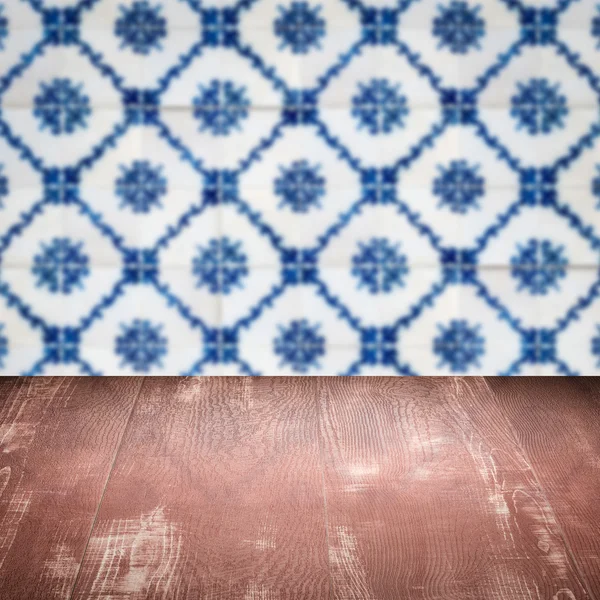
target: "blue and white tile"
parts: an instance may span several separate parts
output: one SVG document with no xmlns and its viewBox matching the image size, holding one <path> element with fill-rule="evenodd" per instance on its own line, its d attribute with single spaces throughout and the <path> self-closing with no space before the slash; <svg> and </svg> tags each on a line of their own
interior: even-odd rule
<svg viewBox="0 0 600 600">
<path fill-rule="evenodd" d="M 241 175 L 239 186 L 240 197 L 262 215 L 264 221 L 282 236 L 284 245 L 288 246 L 309 247 L 316 246 L 318 241 L 336 221 L 354 205 L 361 197 L 360 175 L 350 168 L 312 127 L 286 129 L 270 148 L 266 150 L 257 164 Z"/>
</svg>

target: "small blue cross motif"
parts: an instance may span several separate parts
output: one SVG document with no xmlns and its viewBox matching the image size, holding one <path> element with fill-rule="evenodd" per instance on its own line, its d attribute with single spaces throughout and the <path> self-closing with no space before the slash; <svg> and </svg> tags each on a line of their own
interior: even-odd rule
<svg viewBox="0 0 600 600">
<path fill-rule="evenodd" d="M 121 324 L 121 334 L 116 338 L 115 347 L 116 354 L 122 358 L 121 367 L 129 366 L 136 372 L 148 373 L 154 367 L 162 367 L 162 358 L 167 355 L 167 338 L 162 335 L 162 325 L 156 325 L 145 319 L 135 319 L 129 325 Z"/>
<path fill-rule="evenodd" d="M 595 327 L 597 328 L 596 335 L 592 340 L 592 353 L 597 359 L 596 366 L 600 368 L 600 323 Z"/>
<path fill-rule="evenodd" d="M 452 372 L 466 372 L 472 367 L 480 367 L 479 358 L 483 356 L 485 351 L 485 341 L 480 333 L 481 325 L 470 325 L 466 320 L 453 320 L 446 326 L 438 324 L 439 335 L 434 339 L 433 346 L 434 353 L 439 356 L 440 360 L 438 367 L 448 366 Z"/>
<path fill-rule="evenodd" d="M 218 239 L 211 239 L 207 247 L 198 246 L 198 254 L 193 260 L 192 272 L 196 279 L 196 288 L 207 287 L 211 294 L 229 294 L 236 288 L 243 288 L 243 280 L 249 273 L 246 254 L 242 250 L 242 241 L 233 241 L 226 237 Z"/>
<path fill-rule="evenodd" d="M 167 26 L 166 19 L 160 15 L 162 8 L 161 4 L 152 5 L 146 0 L 134 1 L 131 6 L 120 5 L 121 16 L 115 21 L 115 35 L 121 39 L 121 48 L 130 48 L 135 54 L 147 55 L 153 50 L 162 50 L 161 40 L 167 37 Z"/>
<path fill-rule="evenodd" d="M 386 79 L 373 79 L 369 82 L 359 84 L 357 93 L 352 99 L 352 114 L 358 122 L 358 129 L 365 128 L 371 135 L 388 134 L 396 128 L 402 129 L 405 125 L 405 118 L 409 113 L 406 97 L 400 93 L 401 84 L 392 84 Z"/>
<path fill-rule="evenodd" d="M 4 166 L 0 163 L 0 209 L 4 207 L 3 199 L 8 196 L 9 192 L 9 185 L 8 178 L 3 174 Z"/>
<path fill-rule="evenodd" d="M 294 213 L 306 213 L 312 208 L 322 208 L 321 200 L 325 195 L 325 179 L 320 173 L 320 164 L 310 165 L 307 160 L 297 160 L 287 167 L 280 166 L 280 176 L 276 178 L 274 184 L 275 194 L 281 197 L 280 208 L 289 207 Z"/>
<path fill-rule="evenodd" d="M 459 214 L 466 214 L 469 210 L 480 208 L 478 200 L 485 195 L 485 179 L 478 174 L 479 165 L 470 165 L 464 160 L 456 160 L 451 162 L 448 167 L 438 166 L 439 176 L 433 181 L 433 193 L 440 198 L 438 207 L 447 207 L 453 212 Z"/>
<path fill-rule="evenodd" d="M 51 83 L 40 83 L 40 93 L 34 98 L 34 116 L 38 118 L 41 130 L 48 129 L 52 135 L 72 134 L 78 129 L 87 128 L 87 118 L 91 115 L 90 100 L 83 92 L 83 84 L 76 85 L 71 80 L 64 78 L 55 78 Z"/>
<path fill-rule="evenodd" d="M 530 239 L 525 245 L 518 244 L 517 253 L 511 260 L 511 273 L 518 283 L 518 291 L 525 290 L 532 295 L 546 295 L 551 288 L 559 290 L 559 280 L 565 277 L 568 261 L 564 254 L 564 246 L 556 245 L 549 240 Z"/>
<path fill-rule="evenodd" d="M 79 356 L 79 350 L 80 336 L 78 330 L 70 327 L 63 328 L 57 327 L 47 327 L 44 332 L 44 350 L 45 358 L 48 362 L 56 364 L 69 364 L 77 361 Z"/>
<path fill-rule="evenodd" d="M 596 8 L 598 13 L 592 21 L 592 35 L 598 40 L 597 44 L 597 48 L 600 49 L 600 4 L 598 4 Z"/>
<path fill-rule="evenodd" d="M 4 5 L 0 3 L 0 51 L 4 49 L 4 44 L 9 32 L 9 23 L 7 18 L 4 14 Z"/>
<path fill-rule="evenodd" d="M 325 355 L 325 338 L 319 333 L 320 325 L 316 324 L 310 324 L 306 319 L 292 320 L 288 325 L 279 327 L 280 334 L 274 341 L 274 353 L 281 357 L 280 366 L 289 366 L 293 371 L 305 374 L 311 369 L 320 367 L 318 359 Z"/>
<path fill-rule="evenodd" d="M 592 184 L 592 192 L 598 201 L 596 208 L 600 209 L 600 164 L 595 166 L 599 174 L 593 179 Z M 1 191 L 0 194 L 1 196 Z"/>
<path fill-rule="evenodd" d="M 200 124 L 200 131 L 207 131 L 215 136 L 227 136 L 234 130 L 241 130 L 241 122 L 248 117 L 250 102 L 246 94 L 246 88 L 242 86 L 238 87 L 231 81 L 212 80 L 208 85 L 199 85 L 199 95 L 193 99 L 193 113 Z"/>
<path fill-rule="evenodd" d="M 305 54 L 314 49 L 319 49 L 321 39 L 325 36 L 326 24 L 320 13 L 323 8 L 319 5 L 311 6 L 308 2 L 300 1 L 293 1 L 290 6 L 278 6 L 279 16 L 274 23 L 274 31 L 281 41 L 279 48 L 280 50 L 288 48 L 295 54 Z"/>
<path fill-rule="evenodd" d="M 67 295 L 72 293 L 76 288 L 83 289 L 83 281 L 89 274 L 88 264 L 89 260 L 87 255 L 82 252 L 83 242 L 74 242 L 67 238 L 54 238 L 49 244 L 42 243 L 40 253 L 35 256 L 32 268 L 32 273 L 36 278 L 37 287 L 47 288 L 49 292 L 55 294 L 59 293 Z"/>
<path fill-rule="evenodd" d="M 4 360 L 8 354 L 9 349 L 8 342 L 8 338 L 5 337 L 4 332 L 4 328 L 5 328 L 4 324 L 0 323 L 0 368 L 4 368 Z"/>
<path fill-rule="evenodd" d="M 479 15 L 481 9 L 479 5 L 470 7 L 467 2 L 459 1 L 453 1 L 448 5 L 438 5 L 439 15 L 433 20 L 433 35 L 439 39 L 438 48 L 446 48 L 454 54 L 466 54 L 473 49 L 480 49 L 480 40 L 485 36 L 485 22 Z"/>
<path fill-rule="evenodd" d="M 564 118 L 569 114 L 566 97 L 560 94 L 560 84 L 551 85 L 547 79 L 535 78 L 525 83 L 517 83 L 518 90 L 511 100 L 512 105 L 511 114 L 516 121 L 518 130 L 523 129 L 531 135 L 550 134 L 554 129 L 564 127 Z"/>
<path fill-rule="evenodd" d="M 136 160 L 130 166 L 120 165 L 122 175 L 115 181 L 115 193 L 121 200 L 120 208 L 128 208 L 135 213 L 148 213 L 155 207 L 162 207 L 161 199 L 167 194 L 167 181 L 163 174 L 163 167 L 159 165 L 152 165 L 146 160 Z"/>
<path fill-rule="evenodd" d="M 403 287 L 408 270 L 406 256 L 400 252 L 400 244 L 394 244 L 384 238 L 372 238 L 368 243 L 359 242 L 358 251 L 352 258 L 352 273 L 358 280 L 358 289 L 365 287 L 369 293 L 374 295 L 382 293 L 389 293 L 396 287 Z"/>
</svg>

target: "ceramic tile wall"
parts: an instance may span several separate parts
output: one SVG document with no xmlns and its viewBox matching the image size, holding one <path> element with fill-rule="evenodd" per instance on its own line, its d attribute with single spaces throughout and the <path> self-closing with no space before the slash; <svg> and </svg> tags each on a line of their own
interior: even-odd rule
<svg viewBox="0 0 600 600">
<path fill-rule="evenodd" d="M 0 0 L 0 372 L 6 374 L 285 374 L 600 374 L 600 4 L 591 0 L 212 0 Z"/>
</svg>

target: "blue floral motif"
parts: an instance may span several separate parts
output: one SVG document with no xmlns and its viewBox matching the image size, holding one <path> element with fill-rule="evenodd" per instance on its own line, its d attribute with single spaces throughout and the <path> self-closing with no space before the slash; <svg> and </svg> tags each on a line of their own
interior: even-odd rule
<svg viewBox="0 0 600 600">
<path fill-rule="evenodd" d="M 371 135 L 388 134 L 392 132 L 394 128 L 404 128 L 404 120 L 409 111 L 406 97 L 400 93 L 400 84 L 393 85 L 386 79 L 374 79 L 368 83 L 359 84 L 359 91 L 352 99 L 352 115 L 358 120 L 358 129 L 365 128 Z"/>
<path fill-rule="evenodd" d="M 162 335 L 162 325 L 154 325 L 148 320 L 136 319 L 128 325 L 121 324 L 122 333 L 116 339 L 116 354 L 122 357 L 121 368 L 129 364 L 135 372 L 147 373 L 154 367 L 162 367 L 162 359 L 167 353 L 167 338 Z"/>
<path fill-rule="evenodd" d="M 597 359 L 596 366 L 600 368 L 600 323 L 597 327 L 597 335 L 592 340 L 592 353 Z"/>
<path fill-rule="evenodd" d="M 9 193 L 9 184 L 8 179 L 3 173 L 4 166 L 0 163 L 0 208 L 4 208 L 3 200 Z"/>
<path fill-rule="evenodd" d="M 598 172 L 598 175 L 593 179 L 592 184 L 592 191 L 593 195 L 597 198 L 598 202 L 596 206 L 596 208 L 600 209 L 600 165 L 596 165 L 596 168 Z"/>
<path fill-rule="evenodd" d="M 517 130 L 524 129 L 531 135 L 550 134 L 555 128 L 564 128 L 564 119 L 569 113 L 566 97 L 560 93 L 560 84 L 551 85 L 546 78 L 533 78 L 528 83 L 517 83 L 518 90 L 511 100 L 512 105 L 511 114 L 517 122 Z"/>
<path fill-rule="evenodd" d="M 54 238 L 49 244 L 41 243 L 41 252 L 35 256 L 32 268 L 32 273 L 37 279 L 37 287 L 46 287 L 52 293 L 71 294 L 75 288 L 83 289 L 83 281 L 89 274 L 88 266 L 89 262 L 88 256 L 82 250 L 83 242 L 76 243 L 67 238 Z"/>
<path fill-rule="evenodd" d="M 4 14 L 4 5 L 0 3 L 0 50 L 4 50 L 4 41 L 8 35 L 8 20 Z"/>
<path fill-rule="evenodd" d="M 216 136 L 226 136 L 234 129 L 241 130 L 241 121 L 248 117 L 250 102 L 246 94 L 245 86 L 236 87 L 234 83 L 230 81 L 212 80 L 207 86 L 199 85 L 199 95 L 193 99 L 194 109 L 194 116 L 200 121 L 200 131 L 207 131 Z"/>
<path fill-rule="evenodd" d="M 592 35 L 598 39 L 597 48 L 600 49 L 600 3 L 597 6 L 598 15 L 593 18 L 592 23 Z"/>
<path fill-rule="evenodd" d="M 485 179 L 478 174 L 479 165 L 470 165 L 464 160 L 453 160 L 448 167 L 438 166 L 440 174 L 433 182 L 433 193 L 440 198 L 438 207 L 448 207 L 453 213 L 465 214 L 471 209 L 481 208 L 477 201 L 485 195 Z"/>
<path fill-rule="evenodd" d="M 359 281 L 358 288 L 366 287 L 371 294 L 390 293 L 394 287 L 404 287 L 404 279 L 408 272 L 406 256 L 400 252 L 400 244 L 393 244 L 385 238 L 373 238 L 367 243 L 358 242 L 359 252 L 352 257 L 352 273 Z"/>
<path fill-rule="evenodd" d="M 438 325 L 439 335 L 434 339 L 433 348 L 434 353 L 441 358 L 438 367 L 449 366 L 452 372 L 467 372 L 470 367 L 480 367 L 479 358 L 485 354 L 485 341 L 480 333 L 481 325 L 472 325 L 463 319 L 454 319 L 446 326 Z"/>
<path fill-rule="evenodd" d="M 322 8 L 320 5 L 312 7 L 305 1 L 293 1 L 289 7 L 279 6 L 280 17 L 274 21 L 274 32 L 281 39 L 280 50 L 289 47 L 294 54 L 306 54 L 314 48 L 320 49 L 320 40 L 325 36 L 326 28 L 326 22 L 319 16 Z"/>
<path fill-rule="evenodd" d="M 153 166 L 146 160 L 141 161 L 135 160 L 130 167 L 120 166 L 122 174 L 115 182 L 115 194 L 122 199 L 120 208 L 129 208 L 135 213 L 148 213 L 155 207 L 162 207 L 161 198 L 167 194 L 167 181 L 162 172 L 163 166 Z"/>
<path fill-rule="evenodd" d="M 289 206 L 294 213 L 307 213 L 312 207 L 321 208 L 321 199 L 325 194 L 325 178 L 319 173 L 320 165 L 311 166 L 306 160 L 299 160 L 294 162 L 288 167 L 280 167 L 281 175 L 274 182 L 275 194 L 281 197 L 280 208 Z"/>
<path fill-rule="evenodd" d="M 280 366 L 289 365 L 293 372 L 306 373 L 312 368 L 321 368 L 318 359 L 325 355 L 325 338 L 319 332 L 320 324 L 310 324 L 306 319 L 292 320 L 287 327 L 279 326 L 280 334 L 274 341 L 274 353 L 281 357 Z"/>
<path fill-rule="evenodd" d="M 554 245 L 548 240 L 530 239 L 527 244 L 517 246 L 518 253 L 511 260 L 511 274 L 518 282 L 518 291 L 526 290 L 532 295 L 545 295 L 551 288 L 559 289 L 559 279 L 565 278 L 568 259 L 563 254 L 565 248 L 561 245 Z"/>
<path fill-rule="evenodd" d="M 240 241 L 234 242 L 227 237 L 223 237 L 219 239 L 211 239 L 207 247 L 198 247 L 198 254 L 193 261 L 193 273 L 197 279 L 196 287 L 200 288 L 207 286 L 211 294 L 228 294 L 235 288 L 243 288 L 243 280 L 248 274 L 247 257 L 242 250 Z"/>
<path fill-rule="evenodd" d="M 8 353 L 8 340 L 3 334 L 4 329 L 4 325 L 0 322 L 0 368 L 4 368 L 4 360 Z"/>
<path fill-rule="evenodd" d="M 433 20 L 433 35 L 439 39 L 438 49 L 446 47 L 454 54 L 466 54 L 472 49 L 480 49 L 480 40 L 485 36 L 485 22 L 479 15 L 482 6 L 470 7 L 467 2 L 454 0 L 447 6 L 438 5 L 439 15 Z"/>
<path fill-rule="evenodd" d="M 153 7 L 147 0 L 136 1 L 130 6 L 120 5 L 121 16 L 115 21 L 115 35 L 121 39 L 121 48 L 130 47 L 135 54 L 147 55 L 154 49 L 162 50 L 161 41 L 167 34 L 167 26 L 165 18 L 161 16 L 162 5 L 158 4 Z"/>
<path fill-rule="evenodd" d="M 40 83 L 40 93 L 34 98 L 34 115 L 40 122 L 40 129 L 49 129 L 50 133 L 56 136 L 64 134 L 71 134 L 79 128 L 87 128 L 87 119 L 91 114 L 89 98 L 82 92 L 83 84 L 75 85 L 71 80 L 63 78 L 56 78 L 50 83 Z"/>
</svg>

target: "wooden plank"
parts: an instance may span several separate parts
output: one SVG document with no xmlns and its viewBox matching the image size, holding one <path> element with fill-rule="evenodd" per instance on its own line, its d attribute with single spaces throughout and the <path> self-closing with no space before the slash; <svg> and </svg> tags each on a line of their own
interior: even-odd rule
<svg viewBox="0 0 600 600">
<path fill-rule="evenodd" d="M 440 599 L 453 598 L 480 600 L 570 600 L 588 597 L 560 536 L 554 517 L 526 460 L 508 430 L 507 423 L 473 409 L 473 396 L 485 392 L 478 400 L 484 408 L 494 401 L 487 388 L 470 388 L 464 381 L 451 378 L 342 378 L 323 381 L 320 390 L 330 557 L 334 599 Z"/>
<path fill-rule="evenodd" d="M 583 573 L 593 597 L 600 599 L 600 378 L 575 379 L 571 378 L 488 378 L 487 382 L 525 451 L 555 513 L 565 538 Z"/>
<path fill-rule="evenodd" d="M 151 378 L 144 384 L 102 503 L 75 590 L 74 598 L 182 599 L 187 598 L 259 599 L 328 598 L 329 586 L 315 391 L 316 382 L 310 378 Z"/>
<path fill-rule="evenodd" d="M 70 595 L 98 505 L 121 437 L 141 382 L 134 379 L 26 378 L 3 381 L 0 385 L 0 594 L 3 600 L 28 598 L 67 599 Z"/>
</svg>

